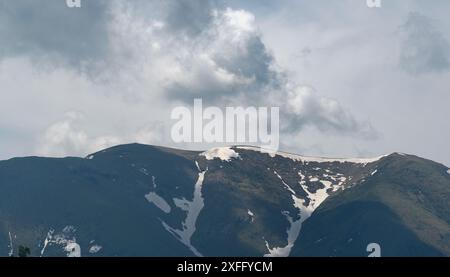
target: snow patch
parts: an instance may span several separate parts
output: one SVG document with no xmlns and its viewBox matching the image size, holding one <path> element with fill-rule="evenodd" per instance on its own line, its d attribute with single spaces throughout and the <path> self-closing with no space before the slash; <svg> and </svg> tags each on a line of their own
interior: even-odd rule
<svg viewBox="0 0 450 277">
<path fill-rule="evenodd" d="M 186 198 L 180 199 L 174 198 L 173 200 L 176 206 L 184 211 L 189 211 L 190 203 L 191 202 L 185 199 Z"/>
<path fill-rule="evenodd" d="M 102 248 L 102 246 L 98 245 L 94 245 L 90 247 L 89 252 L 89 253 L 94 254 L 99 252 Z"/>
<path fill-rule="evenodd" d="M 327 192 L 332 186 L 331 182 L 325 181 L 321 181 L 325 188 L 319 189 L 314 193 L 310 193 L 305 185 L 302 185 L 302 187 L 307 194 L 308 194 L 308 198 L 310 199 L 309 205 L 305 207 L 308 212 L 309 210 L 311 214 L 321 203 L 323 203 L 329 195 Z"/>
<path fill-rule="evenodd" d="M 371 176 L 375 175 L 378 171 L 377 169 L 375 170 L 371 173 Z"/>
<path fill-rule="evenodd" d="M 153 192 L 151 192 L 145 195 L 145 197 L 148 202 L 152 203 L 161 210 L 165 213 L 167 214 L 171 212 L 171 208 L 169 204 L 160 196 Z"/>
<path fill-rule="evenodd" d="M 213 148 L 200 154 L 200 156 L 204 156 L 207 160 L 213 160 L 216 158 L 220 159 L 220 160 L 229 162 L 233 158 L 239 158 L 239 154 L 229 147 L 216 147 L 218 148 Z"/>
<path fill-rule="evenodd" d="M 294 203 L 294 207 L 299 210 L 299 220 L 294 221 L 287 211 L 283 213 L 286 217 L 289 222 L 290 226 L 287 230 L 288 239 L 287 240 L 287 245 L 282 247 L 278 247 L 270 248 L 269 243 L 265 240 L 267 251 L 268 249 L 269 253 L 264 255 L 266 257 L 288 257 L 290 254 L 292 248 L 300 233 L 301 228 L 304 221 L 311 216 L 309 212 L 305 210 L 304 204 L 304 200 L 301 199 L 296 196 L 294 190 L 290 189 L 292 199 Z M 281 177 L 279 177 L 285 186 L 289 187 L 284 181 Z"/>
<path fill-rule="evenodd" d="M 450 174 L 450 169 L 446 171 L 448 172 L 446 173 Z"/>
<path fill-rule="evenodd" d="M 67 257 L 81 257 L 81 249 L 80 245 L 75 242 L 69 242 L 64 248 L 67 253 Z"/>
<path fill-rule="evenodd" d="M 42 257 L 51 239 L 54 232 L 54 230 L 52 229 L 50 229 L 47 234 L 46 239 L 45 237 L 43 248 L 41 250 L 40 257 Z"/>
<path fill-rule="evenodd" d="M 320 180 L 320 181 L 324 186 L 326 188 L 332 188 L 333 191 L 336 191 L 339 187 L 336 185 L 335 187 L 332 183 L 332 182 L 324 180 Z"/>
<path fill-rule="evenodd" d="M 73 236 L 77 229 L 73 226 L 69 225 L 64 227 L 61 233 L 54 235 L 54 230 L 52 229 L 49 230 L 45 239 L 43 248 L 41 250 L 41 257 L 43 256 L 47 247 L 51 245 L 55 245 L 62 246 L 65 252 L 67 257 L 81 257 L 81 249 L 80 245 L 76 242 L 76 238 Z"/>
<path fill-rule="evenodd" d="M 338 183 L 338 187 L 343 189 L 345 188 L 341 186 L 346 182 L 347 178 L 345 177 L 341 177 L 339 178 L 340 182 Z"/>
<path fill-rule="evenodd" d="M 10 257 L 14 256 L 13 255 L 14 250 L 12 237 L 11 232 L 8 232 L 9 236 L 9 243 L 8 247 L 9 249 L 8 256 Z"/>
<path fill-rule="evenodd" d="M 62 231 L 64 232 L 62 233 L 72 233 L 76 232 L 76 228 L 74 226 L 70 225 L 66 226 L 65 226 Z"/>
<path fill-rule="evenodd" d="M 295 196 L 295 191 L 286 183 L 284 181 L 280 175 L 275 171 L 273 171 L 276 176 L 280 179 L 282 183 L 285 187 L 285 188 L 291 192 L 291 194 L 294 194 Z"/>
<path fill-rule="evenodd" d="M 306 176 L 301 173 L 303 172 L 299 171 L 298 174 L 300 177 L 301 178 L 299 183 L 301 184 L 301 185 L 306 183 L 305 178 L 306 180 Z"/>
<path fill-rule="evenodd" d="M 169 231 L 176 238 L 185 245 L 197 256 L 202 256 L 200 252 L 191 244 L 191 239 L 196 229 L 196 222 L 199 215 L 204 206 L 204 200 L 202 194 L 202 188 L 205 175 L 208 169 L 204 170 L 206 171 L 199 172 L 197 181 L 195 185 L 194 193 L 194 197 L 192 201 L 188 201 L 185 199 L 174 199 L 175 204 L 183 210 L 187 211 L 187 215 L 185 220 L 182 224 L 182 230 L 172 228 L 164 222 L 162 222 L 165 229 Z"/>
<path fill-rule="evenodd" d="M 265 254 L 264 257 L 288 257 L 290 254 L 292 248 L 300 233 L 301 228 L 303 221 L 304 223 L 303 216 L 301 216 L 299 220 L 294 221 L 287 211 L 283 213 L 285 215 L 290 224 L 290 226 L 287 231 L 288 236 L 287 241 L 288 239 L 288 243 L 286 246 L 282 247 L 275 247 L 271 249 L 269 246 L 268 242 L 266 240 L 266 246 L 269 252 L 269 254 Z"/>
<path fill-rule="evenodd" d="M 294 161 L 309 163 L 309 162 L 326 163 L 334 163 L 332 162 L 347 163 L 345 162 L 351 163 L 367 165 L 367 164 L 375 162 L 388 155 L 385 155 L 373 158 L 334 158 L 316 157 L 304 156 L 278 151 L 269 155 L 272 157 L 279 156 L 290 159 Z M 263 153 L 268 153 L 269 150 L 257 147 L 247 146 L 238 146 L 237 149 L 256 151 Z"/>
<path fill-rule="evenodd" d="M 346 181 L 346 177 L 340 177 L 340 181 L 339 184 L 334 184 L 330 181 L 326 180 L 320 180 L 316 177 L 309 176 L 309 181 L 314 182 L 321 182 L 325 188 L 319 189 L 314 193 L 308 191 L 305 180 L 306 176 L 299 170 L 298 174 L 301 178 L 299 182 L 300 185 L 307 194 L 307 199 L 309 199 L 308 205 L 306 205 L 306 200 L 297 197 L 294 191 L 285 183 L 280 175 L 274 171 L 274 172 L 291 193 L 295 208 L 299 209 L 299 219 L 295 220 L 290 216 L 288 212 L 283 212 L 289 222 L 289 226 L 287 230 L 287 245 L 279 247 L 270 248 L 269 242 L 265 241 L 267 249 L 269 253 L 264 255 L 266 257 L 286 257 L 290 255 L 291 250 L 300 234 L 302 225 L 313 213 L 329 196 L 328 190 L 332 189 L 333 192 L 341 188 L 342 183 Z"/>
<path fill-rule="evenodd" d="M 154 176 L 152 176 L 152 180 L 153 188 L 156 188 L 157 186 L 156 181 L 156 177 Z"/>
<path fill-rule="evenodd" d="M 254 222 L 254 218 L 255 216 L 253 212 L 249 209 L 248 209 L 247 213 L 251 218 L 251 219 L 252 224 Z"/>
<path fill-rule="evenodd" d="M 149 174 L 147 170 L 148 169 L 142 168 L 139 170 L 142 174 L 149 176 Z"/>
</svg>

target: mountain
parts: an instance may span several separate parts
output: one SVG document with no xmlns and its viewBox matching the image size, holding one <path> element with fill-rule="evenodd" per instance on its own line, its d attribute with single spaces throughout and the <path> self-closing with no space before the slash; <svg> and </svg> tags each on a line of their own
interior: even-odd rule
<svg viewBox="0 0 450 277">
<path fill-rule="evenodd" d="M 373 159 L 332 159 L 307 157 L 285 153 L 266 153 L 258 148 L 242 146 L 215 148 L 205 152 L 186 151 L 138 144 L 130 144 L 113 147 L 82 158 L 42 158 L 38 157 L 16 158 L 0 162 L 0 256 L 17 255 L 19 246 L 29 247 L 31 256 L 368 256 L 367 248 L 370 243 L 378 243 L 382 256 L 450 256 L 450 171 L 446 166 L 414 156 L 396 153 Z"/>
</svg>

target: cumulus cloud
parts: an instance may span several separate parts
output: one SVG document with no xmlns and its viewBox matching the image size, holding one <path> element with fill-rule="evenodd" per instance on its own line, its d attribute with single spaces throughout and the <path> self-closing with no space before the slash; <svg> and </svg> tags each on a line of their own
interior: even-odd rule
<svg viewBox="0 0 450 277">
<path fill-rule="evenodd" d="M 202 97 L 205 101 L 230 100 L 230 98 L 245 94 L 250 97 L 261 96 L 267 85 L 274 85 L 278 80 L 278 72 L 274 70 L 274 60 L 263 43 L 255 23 L 254 15 L 243 10 L 233 10 L 228 8 L 224 10 L 213 9 L 208 12 L 212 14 L 211 22 L 205 28 L 201 34 L 193 38 L 192 44 L 184 44 L 185 50 L 180 52 L 184 54 L 179 60 L 178 68 L 181 74 L 177 74 L 168 86 L 168 96 L 191 102 L 194 97 Z M 186 50 L 188 54 L 184 56 Z"/>
<path fill-rule="evenodd" d="M 289 119 L 284 127 L 284 131 L 291 133 L 297 132 L 307 126 L 314 126 L 324 132 L 338 132 L 344 134 L 356 135 L 366 139 L 372 139 L 377 138 L 378 134 L 369 122 L 364 122 L 358 121 L 345 109 L 336 100 L 319 96 L 315 93 L 314 89 L 308 86 L 298 86 L 292 88 L 288 87 L 286 98 L 286 105 L 283 111 Z"/>
<path fill-rule="evenodd" d="M 434 21 L 426 16 L 416 12 L 409 14 L 404 24 L 402 25 L 401 30 L 403 38 L 400 59 L 400 66 L 408 73 L 416 75 L 427 73 L 436 73 L 446 71 L 450 68 L 450 45 L 446 37 L 444 37 L 437 27 Z"/>
<path fill-rule="evenodd" d="M 42 139 L 42 145 L 37 150 L 38 154 L 46 156 L 65 156 L 72 152 L 75 155 L 85 150 L 86 145 L 88 142 L 88 138 L 86 133 L 77 129 L 72 125 L 82 117 L 80 113 L 71 112 L 66 115 L 64 120 L 53 124 L 47 129 Z"/>
<path fill-rule="evenodd" d="M 31 131 L 39 139 L 36 151 L 41 155 L 61 156 L 70 155 L 84 155 L 114 144 L 133 142 L 167 144 L 167 130 L 170 125 L 168 109 L 178 103 L 193 104 L 193 98 L 202 98 L 205 103 L 217 106 L 235 105 L 250 106 L 280 106 L 282 111 L 281 123 L 285 133 L 299 133 L 306 126 L 317 128 L 321 132 L 331 132 L 341 135 L 363 134 L 364 138 L 372 136 L 373 130 L 369 123 L 357 120 L 350 112 L 335 100 L 323 97 L 313 90 L 296 85 L 278 65 L 274 56 L 264 42 L 254 14 L 244 10 L 219 6 L 212 1 L 84 1 L 82 9 L 68 9 L 63 1 L 53 0 L 41 3 L 27 0 L 10 1 L 0 0 L 0 67 L 6 74 L 1 77 L 5 86 L 17 95 L 2 95 L 4 106 L 17 100 L 36 99 L 35 105 L 27 105 L 28 114 L 38 111 L 40 124 L 49 127 Z M 24 72 L 21 81 L 11 79 L 19 72 Z M 79 110 L 80 112 L 63 115 L 67 110 Z M 15 71 L 11 64 L 20 67 Z"/>
<path fill-rule="evenodd" d="M 35 151 L 38 155 L 47 156 L 54 156 L 61 157 L 73 155 L 78 156 L 84 156 L 91 153 L 117 145 L 125 143 L 161 144 L 163 140 L 162 137 L 164 133 L 164 126 L 159 122 L 152 123 L 138 129 L 134 132 L 120 136 L 108 135 L 103 135 L 97 136 L 90 134 L 83 128 L 86 118 L 84 114 L 79 112 L 67 112 L 63 119 L 49 126 L 41 137 Z"/>
<path fill-rule="evenodd" d="M 295 85 L 277 65 L 275 59 L 262 41 L 261 35 L 256 25 L 254 15 L 244 10 L 233 10 L 229 8 L 220 11 L 213 10 L 211 20 L 202 34 L 196 36 L 195 43 L 188 49 L 192 55 L 178 65 L 180 75 L 176 74 L 168 87 L 168 97 L 190 103 L 197 97 L 201 97 L 205 101 L 216 105 L 239 104 L 271 106 L 282 106 L 282 123 L 284 132 L 293 133 L 301 131 L 305 126 L 313 126 L 324 132 L 329 131 L 343 135 L 355 135 L 365 138 L 376 138 L 376 132 L 369 122 L 359 121 L 335 100 L 320 96 L 317 92 L 306 87 Z"/>
</svg>

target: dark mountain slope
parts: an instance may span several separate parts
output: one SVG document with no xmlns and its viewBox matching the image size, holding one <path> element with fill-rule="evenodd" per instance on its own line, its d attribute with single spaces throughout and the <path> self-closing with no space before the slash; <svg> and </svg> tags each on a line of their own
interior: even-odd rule
<svg viewBox="0 0 450 277">
<path fill-rule="evenodd" d="M 136 145 L 114 148 L 98 154 L 94 160 L 74 158 L 57 159 L 39 158 L 21 158 L 0 162 L 0 234 L 4 242 L 11 232 L 14 252 L 17 256 L 17 245 L 25 245 L 31 248 L 33 256 L 40 256 L 42 251 L 44 255 L 66 255 L 65 247 L 70 246 L 71 241 L 78 243 L 85 250 L 82 254 L 88 256 L 90 248 L 97 245 L 102 247 L 101 253 L 108 256 L 130 256 L 159 255 L 168 256 L 193 254 L 169 234 L 160 223 L 160 210 L 149 204 L 144 197 L 153 187 L 150 173 L 144 174 L 144 168 L 150 168 L 159 173 L 158 182 L 163 196 L 166 185 L 175 183 L 179 186 L 180 194 L 188 191 L 192 194 L 191 187 L 195 180 L 195 176 L 189 173 L 195 171 L 195 164 L 178 155 L 169 155 L 159 148 Z M 53 241 L 43 251 L 46 237 L 53 229 Z M 10 243 L 1 245 L 2 252 L 5 256 Z"/>
<path fill-rule="evenodd" d="M 33 256 L 263 256 L 305 255 L 310 256 L 367 256 L 366 247 L 368 243 L 377 242 L 381 245 L 383 255 L 410 256 L 426 256 L 449 255 L 449 199 L 450 177 L 446 167 L 417 157 L 395 154 L 374 159 L 334 159 L 314 158 L 282 153 L 270 155 L 251 147 L 216 148 L 202 153 L 135 144 L 110 148 L 83 158 L 52 159 L 32 157 L 0 161 L 0 253 L 17 255 L 18 245 L 30 247 Z"/>
<path fill-rule="evenodd" d="M 328 199 L 312 216 L 304 225 L 302 232 L 293 250 L 292 255 L 311 256 L 357 256 L 364 255 L 364 245 L 373 242 L 377 243 L 381 246 L 382 256 L 437 256 L 450 254 L 450 227 L 449 223 L 450 207 L 450 176 L 447 172 L 447 168 L 431 161 L 412 156 L 394 154 L 379 162 L 377 172 L 362 184 Z"/>
</svg>

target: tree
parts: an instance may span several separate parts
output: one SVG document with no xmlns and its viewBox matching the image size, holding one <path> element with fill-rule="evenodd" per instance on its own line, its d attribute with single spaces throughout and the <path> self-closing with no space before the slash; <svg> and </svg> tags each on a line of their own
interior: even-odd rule
<svg viewBox="0 0 450 277">
<path fill-rule="evenodd" d="M 27 246 L 20 245 L 18 249 L 18 256 L 21 257 L 26 257 L 31 254 L 30 248 L 26 247 Z"/>
</svg>

